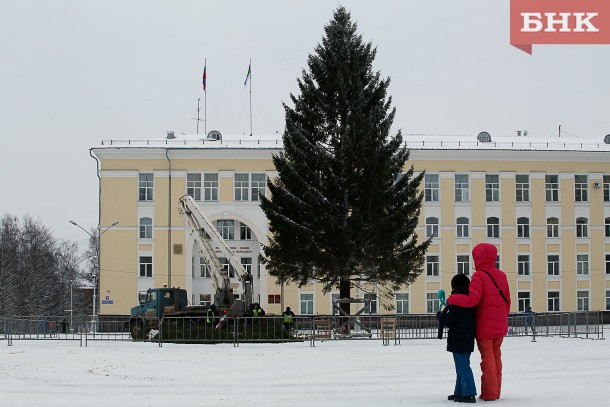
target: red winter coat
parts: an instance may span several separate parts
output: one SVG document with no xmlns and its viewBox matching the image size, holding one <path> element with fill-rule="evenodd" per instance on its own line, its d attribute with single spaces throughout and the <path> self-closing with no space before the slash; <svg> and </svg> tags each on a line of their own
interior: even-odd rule
<svg viewBox="0 0 610 407">
<path fill-rule="evenodd" d="M 476 318 L 476 338 L 479 339 L 504 337 L 508 330 L 507 318 L 510 311 L 510 295 L 508 282 L 505 273 L 495 267 L 497 256 L 497 248 L 491 243 L 480 243 L 474 247 L 472 254 L 476 270 L 472 277 L 468 295 L 460 294 L 453 294 L 447 299 L 448 303 L 464 307 L 477 307 Z M 493 278 L 508 301 L 508 304 L 501 296 L 488 274 L 481 270 L 487 271 Z"/>
</svg>

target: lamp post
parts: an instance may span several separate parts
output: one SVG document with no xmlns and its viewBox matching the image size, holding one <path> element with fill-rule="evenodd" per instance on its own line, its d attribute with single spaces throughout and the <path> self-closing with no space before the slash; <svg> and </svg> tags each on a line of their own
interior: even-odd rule
<svg viewBox="0 0 610 407">
<path fill-rule="evenodd" d="M 71 280 L 70 289 L 70 330 L 73 334 L 74 333 L 73 324 L 73 285 L 76 280 Z"/>
<path fill-rule="evenodd" d="M 98 234 L 96 238 L 88 231 L 84 228 L 72 220 L 68 221 L 74 225 L 78 227 L 86 233 L 92 238 L 96 241 L 96 255 L 97 259 L 95 268 L 93 276 L 94 282 L 93 305 L 92 316 L 94 321 L 93 328 L 94 335 L 96 330 L 97 308 L 97 292 L 98 278 L 97 276 L 100 271 L 100 257 L 101 239 L 101 235 L 111 228 L 120 223 L 117 221 L 107 227 L 102 231 L 101 229 L 101 225 L 98 224 L 97 229 Z"/>
</svg>

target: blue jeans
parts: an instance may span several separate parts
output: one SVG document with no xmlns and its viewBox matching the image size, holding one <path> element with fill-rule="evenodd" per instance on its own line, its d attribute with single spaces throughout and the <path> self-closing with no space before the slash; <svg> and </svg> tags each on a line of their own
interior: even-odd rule
<svg viewBox="0 0 610 407">
<path fill-rule="evenodd" d="M 453 356 L 456 370 L 456 383 L 454 393 L 455 397 L 461 397 L 474 396 L 477 394 L 473 374 L 470 365 L 470 358 L 471 354 L 470 352 L 462 353 L 453 352 Z"/>
</svg>

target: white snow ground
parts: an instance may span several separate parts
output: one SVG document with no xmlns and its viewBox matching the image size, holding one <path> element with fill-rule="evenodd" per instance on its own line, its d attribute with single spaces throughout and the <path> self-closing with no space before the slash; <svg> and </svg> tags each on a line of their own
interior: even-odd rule
<svg viewBox="0 0 610 407">
<path fill-rule="evenodd" d="M 80 347 L 79 342 L 53 341 L 13 341 L 13 346 L 8 346 L 6 341 L 0 342 L 0 406 L 339 406 L 441 406 L 456 405 L 445 399 L 453 391 L 454 373 L 451 355 L 445 351 L 446 340 L 404 340 L 400 346 L 382 346 L 381 341 L 344 341 L 318 342 L 311 348 L 308 342 L 283 344 L 242 344 L 236 348 L 229 344 L 213 345 L 182 345 L 122 342 L 89 342 L 87 347 Z M 477 400 L 477 404 L 496 406 L 602 406 L 610 401 L 610 341 L 543 337 L 532 343 L 529 337 L 507 337 L 503 346 L 504 375 L 502 399 L 492 402 Z M 475 380 L 480 391 L 480 359 L 476 350 L 471 359 Z"/>
</svg>

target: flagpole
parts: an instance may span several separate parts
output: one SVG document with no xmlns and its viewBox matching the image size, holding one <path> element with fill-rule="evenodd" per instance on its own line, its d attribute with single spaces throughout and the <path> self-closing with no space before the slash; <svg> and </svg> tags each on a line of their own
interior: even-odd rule
<svg viewBox="0 0 610 407">
<path fill-rule="evenodd" d="M 252 96 L 252 84 L 251 61 L 251 57 L 250 60 L 248 70 L 245 81 L 244 82 L 244 88 L 246 88 L 248 81 L 250 82 L 249 101 L 250 126 L 250 135 L 251 137 L 253 133 L 252 128 L 252 100 L 251 102 Z"/>
<path fill-rule="evenodd" d="M 198 135 L 199 124 L 200 118 L 199 120 L 200 110 L 200 98 L 198 98 L 197 116 L 196 134 Z"/>
<path fill-rule="evenodd" d="M 252 105 L 251 101 L 252 93 L 252 82 L 251 63 L 251 58 L 250 61 L 250 65 L 249 63 L 250 69 L 250 89 L 249 100 L 250 120 L 250 135 L 251 137 L 253 133 L 252 128 Z"/>
<path fill-rule="evenodd" d="M 207 86 L 206 89 L 204 91 L 204 131 L 207 136 Z M 204 69 L 207 69 L 207 58 L 204 58 Z"/>
</svg>

